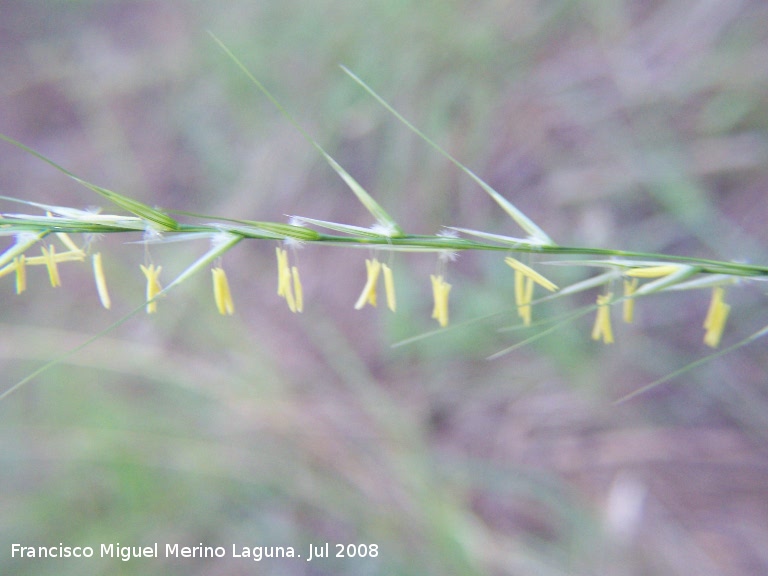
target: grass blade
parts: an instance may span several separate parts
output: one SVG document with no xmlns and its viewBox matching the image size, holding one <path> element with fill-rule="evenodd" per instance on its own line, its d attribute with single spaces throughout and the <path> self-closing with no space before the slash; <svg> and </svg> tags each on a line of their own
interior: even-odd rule
<svg viewBox="0 0 768 576">
<path fill-rule="evenodd" d="M 179 226 L 175 220 L 162 211 L 153 208 L 141 202 L 127 197 L 120 194 L 92 184 L 75 175 L 44 155 L 7 136 L 0 134 L 0 138 L 13 145 L 33 155 L 87 188 L 106 198 L 115 204 L 143 219 L 158 226 L 160 230 L 176 230 Z"/>
<path fill-rule="evenodd" d="M 520 210 L 468 168 L 461 163 L 402 116 L 359 77 L 342 65 L 343 71 L 348 75 L 392 114 L 406 126 L 476 182 L 484 190 L 509 214 L 511 218 L 527 232 L 536 243 L 552 246 L 556 245 L 546 233 Z"/>
<path fill-rule="evenodd" d="M 240 60 L 228 49 L 226 45 L 213 34 L 209 32 L 213 39 L 225 53 L 240 69 L 260 91 L 264 94 L 281 113 L 323 157 L 330 166 L 344 181 L 355 194 L 359 200 L 374 217 L 379 225 L 389 231 L 389 236 L 396 237 L 404 235 L 403 231 L 396 222 L 345 169 L 334 160 L 317 141 L 308 134 L 269 91 L 256 78 Z"/>
</svg>

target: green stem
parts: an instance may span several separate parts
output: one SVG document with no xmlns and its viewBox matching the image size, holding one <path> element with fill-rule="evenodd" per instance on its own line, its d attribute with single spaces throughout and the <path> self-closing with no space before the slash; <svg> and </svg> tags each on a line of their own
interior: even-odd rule
<svg viewBox="0 0 768 576">
<path fill-rule="evenodd" d="M 669 254 L 586 247 L 547 245 L 522 242 L 506 244 L 487 243 L 469 239 L 432 235 L 405 235 L 393 237 L 324 234 L 304 228 L 273 222 L 254 222 L 238 225 L 221 223 L 196 225 L 178 224 L 177 230 L 165 232 L 166 236 L 190 234 L 217 234 L 223 231 L 231 233 L 241 238 L 279 240 L 291 238 L 305 243 L 343 246 L 378 247 L 391 250 L 436 252 L 445 251 L 491 251 L 557 255 L 596 256 L 642 260 L 675 262 L 695 266 L 701 273 L 722 274 L 745 277 L 768 277 L 768 267 L 764 266 Z M 90 222 L 61 218 L 19 219 L 21 218 L 0 218 L 0 227 L 12 232 L 35 231 L 41 233 L 65 232 L 72 233 L 111 233 L 144 232 L 147 223 L 139 219 L 133 220 L 129 218 L 119 224 L 112 222 Z M 574 265 L 580 264 L 576 259 Z"/>
</svg>

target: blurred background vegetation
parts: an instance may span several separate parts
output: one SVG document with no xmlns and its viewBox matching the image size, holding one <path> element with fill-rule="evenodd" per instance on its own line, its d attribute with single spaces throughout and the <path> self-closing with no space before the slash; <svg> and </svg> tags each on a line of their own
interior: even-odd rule
<svg viewBox="0 0 768 576">
<path fill-rule="evenodd" d="M 483 574 L 759 574 L 768 572 L 768 356 L 761 341 L 699 367 L 623 405 L 612 401 L 708 353 L 701 341 L 708 293 L 666 294 L 640 301 L 635 325 L 616 325 L 618 343 L 607 347 L 589 340 L 590 316 L 494 362 L 484 359 L 528 334 L 498 329 L 515 324 L 511 273 L 497 255 L 463 255 L 449 269 L 452 323 L 496 315 L 399 348 L 390 344 L 432 329 L 430 280 L 434 255 L 397 255 L 394 260 L 400 310 L 351 309 L 365 279 L 364 252 L 310 246 L 299 252 L 307 311 L 294 317 L 275 293 L 274 242 L 248 242 L 224 256 L 238 312 L 232 319 L 217 315 L 205 272 L 161 300 L 157 316 L 137 316 L 0 402 L 0 571 L 4 574 Z M 657 251 L 766 264 L 768 167 L 768 5 L 761 0 L 479 1 L 439 0 L 6 1 L 0 7 L 0 132 L 22 141 L 89 181 L 165 208 L 280 222 L 292 214 L 368 226 L 371 219 L 317 154 L 210 40 L 209 29 L 222 39 L 316 139 L 411 233 L 431 233 L 451 224 L 515 236 L 511 222 L 476 186 L 390 116 L 337 68 L 344 63 L 430 136 L 519 206 L 559 243 Z M 106 327 L 143 301 L 143 246 L 110 236 L 99 241 L 115 307 L 101 310 L 87 265 L 62 267 L 63 287 L 52 290 L 41 273 L 18 298 L 8 277 L 2 280 L 0 379 L 4 389 Z M 197 544 L 296 546 L 325 542 L 379 544 L 377 559 L 316 561 L 164 560 L 19 561 L 10 557 L 10 545 Z M 0 194 L 76 208 L 100 204 L 100 199 L 22 151 L 3 144 L 0 154 Z M 727 291 L 733 309 L 723 344 L 728 346 L 767 324 L 764 289 L 746 284 Z M 150 249 L 167 283 L 206 249 L 207 245 L 171 244 Z M 553 315 L 595 302 L 592 293 L 540 306 L 536 316 Z M 579 271 L 544 266 L 539 267 L 561 285 L 580 278 Z"/>
</svg>

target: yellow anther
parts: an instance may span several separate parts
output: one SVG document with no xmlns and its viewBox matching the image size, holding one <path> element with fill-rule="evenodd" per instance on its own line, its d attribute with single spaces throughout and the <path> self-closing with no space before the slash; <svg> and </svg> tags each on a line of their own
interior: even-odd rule
<svg viewBox="0 0 768 576">
<path fill-rule="evenodd" d="M 212 272 L 214 299 L 218 310 L 221 315 L 233 315 L 235 310 L 228 282 L 225 271 L 220 267 L 213 267 Z"/>
<path fill-rule="evenodd" d="M 526 307 L 525 294 L 526 293 L 525 286 L 525 276 L 519 270 L 515 270 L 515 283 L 514 288 L 515 298 L 515 302 L 518 307 L 518 313 L 525 322 L 526 313 L 523 311 Z"/>
<path fill-rule="evenodd" d="M 602 339 L 605 344 L 610 344 L 614 342 L 612 328 L 610 318 L 610 304 L 612 297 L 612 293 L 597 296 L 597 312 L 595 322 L 591 336 L 593 340 L 597 340 Z"/>
<path fill-rule="evenodd" d="M 723 333 L 730 310 L 730 306 L 724 302 L 724 289 L 721 287 L 714 287 L 709 308 L 703 326 L 706 330 L 704 341 L 705 344 L 713 348 L 718 347 Z"/>
<path fill-rule="evenodd" d="M 301 283 L 298 269 L 296 266 L 292 266 L 291 269 L 293 282 L 293 286 L 295 295 L 295 304 L 297 312 L 303 312 L 303 289 Z"/>
<path fill-rule="evenodd" d="M 532 311 L 531 304 L 533 298 L 534 286 L 534 282 L 532 278 L 526 276 L 525 280 L 524 303 L 520 308 L 520 312 L 523 317 L 525 325 L 528 326 L 531 324 L 531 315 Z"/>
<path fill-rule="evenodd" d="M 289 265 L 287 251 L 277 246 L 276 251 L 278 270 L 278 283 L 277 294 L 285 299 L 291 312 L 301 312 L 303 309 L 303 293 L 296 296 L 301 300 L 297 306 L 297 298 L 294 297 L 294 287 L 298 292 L 302 292 L 300 281 L 298 279 L 298 269 L 294 273 Z"/>
<path fill-rule="evenodd" d="M 15 273 L 16 279 L 16 293 L 21 294 L 26 288 L 26 268 L 27 260 L 23 254 L 13 258 L 11 262 L 0 268 L 0 278 L 11 273 Z"/>
<path fill-rule="evenodd" d="M 636 277 L 631 280 L 623 280 L 624 291 L 623 310 L 623 319 L 625 323 L 632 323 L 634 319 L 634 308 L 635 300 L 633 296 L 638 286 L 639 281 Z"/>
<path fill-rule="evenodd" d="M 515 301 L 518 308 L 518 314 L 523 321 L 524 325 L 529 326 L 531 323 L 531 308 L 530 304 L 533 299 L 534 283 L 539 285 L 550 291 L 556 291 L 558 288 L 554 283 L 547 279 L 530 267 L 511 257 L 506 257 L 504 262 L 515 270 Z"/>
<path fill-rule="evenodd" d="M 278 281 L 277 294 L 284 298 L 286 290 L 290 290 L 290 285 L 286 280 L 286 276 L 283 270 L 288 269 L 287 252 L 279 247 L 276 247 L 276 252 L 278 272 Z"/>
<path fill-rule="evenodd" d="M 57 266 L 57 260 L 54 245 L 51 244 L 47 250 L 43 245 L 42 250 L 43 256 L 42 256 L 48 271 L 50 282 L 52 287 L 57 287 L 61 285 L 61 281 Z"/>
<path fill-rule="evenodd" d="M 551 292 L 555 292 L 558 288 L 555 284 L 530 267 L 511 257 L 506 257 L 505 262 L 516 271 L 519 272 L 534 282 Z"/>
<path fill-rule="evenodd" d="M 55 234 L 59 239 L 69 251 L 79 253 L 83 253 L 83 250 L 77 246 L 67 233 L 61 232 Z"/>
<path fill-rule="evenodd" d="M 523 321 L 524 325 L 529 326 L 531 322 L 531 308 L 530 304 L 532 300 L 534 287 L 534 281 L 519 270 L 515 270 L 515 299 L 518 310 L 518 314 Z"/>
<path fill-rule="evenodd" d="M 149 266 L 139 265 L 147 280 L 146 297 L 147 302 L 146 309 L 147 314 L 151 314 L 157 312 L 157 301 L 154 299 L 162 292 L 162 287 L 159 281 L 159 275 L 162 269 L 161 265 L 156 268 L 154 264 L 150 264 Z"/>
<path fill-rule="evenodd" d="M 111 300 L 107 288 L 105 275 L 103 269 L 101 253 L 95 253 L 92 257 L 94 276 L 98 294 L 102 305 L 106 309 L 110 309 L 111 305 Z"/>
<path fill-rule="evenodd" d="M 707 313 L 703 325 L 704 328 L 709 328 L 712 323 L 718 307 L 723 303 L 724 291 L 723 287 L 714 287 Z"/>
<path fill-rule="evenodd" d="M 382 268 L 384 280 L 386 298 L 388 307 L 392 312 L 396 312 L 396 296 L 392 271 L 390 267 L 385 264 L 382 264 Z"/>
<path fill-rule="evenodd" d="M 15 258 L 14 259 L 15 268 L 16 274 L 16 295 L 20 294 L 26 290 L 26 258 L 23 254 Z"/>
<path fill-rule="evenodd" d="M 445 282 L 442 275 L 431 275 L 431 279 L 433 291 L 434 305 L 432 314 L 432 318 L 437 320 L 441 327 L 447 326 L 449 319 L 449 314 L 448 299 L 451 285 Z"/>
<path fill-rule="evenodd" d="M 626 276 L 641 278 L 658 278 L 670 275 L 671 274 L 680 270 L 680 265 L 658 265 L 660 266 L 639 267 L 631 269 L 625 272 Z"/>
<path fill-rule="evenodd" d="M 81 250 L 76 251 L 68 251 L 60 253 L 52 253 L 53 262 L 58 263 L 78 261 L 81 262 L 85 260 L 85 253 Z M 26 262 L 27 266 L 44 265 L 48 266 L 49 258 L 46 254 L 44 247 L 44 251 L 42 256 L 26 257 Z"/>
<path fill-rule="evenodd" d="M 377 303 L 376 285 L 382 266 L 380 262 L 375 258 L 371 260 L 366 259 L 367 279 L 366 283 L 354 307 L 357 310 L 361 309 L 367 304 L 376 307 Z"/>
</svg>

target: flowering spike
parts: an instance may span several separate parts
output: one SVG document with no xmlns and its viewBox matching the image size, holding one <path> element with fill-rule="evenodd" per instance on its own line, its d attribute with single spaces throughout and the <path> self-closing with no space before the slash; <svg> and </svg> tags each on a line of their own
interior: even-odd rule
<svg viewBox="0 0 768 576">
<path fill-rule="evenodd" d="M 723 333 L 726 321 L 730 311 L 730 306 L 724 302 L 724 289 L 721 287 L 714 287 L 711 302 L 703 325 L 706 330 L 704 341 L 705 344 L 713 348 L 718 347 Z"/>
<path fill-rule="evenodd" d="M 295 298 L 296 312 L 303 312 L 303 290 L 300 279 L 299 272 L 297 266 L 292 266 L 291 268 Z"/>
<path fill-rule="evenodd" d="M 598 340 L 602 337 L 604 344 L 610 344 L 614 342 L 610 318 L 610 302 L 612 298 L 612 293 L 597 296 L 597 305 L 598 307 L 595 322 L 591 336 L 593 340 Z"/>
<path fill-rule="evenodd" d="M 150 264 L 149 266 L 139 265 L 147 280 L 146 297 L 147 302 L 146 309 L 147 314 L 151 314 L 157 312 L 157 303 L 155 299 L 160 293 L 162 291 L 162 287 L 159 281 L 159 275 L 162 269 L 161 265 L 156 268 L 154 264 Z"/>
<path fill-rule="evenodd" d="M 366 303 L 367 303 L 376 308 L 377 304 L 376 285 L 381 268 L 381 263 L 375 257 L 372 260 L 366 259 L 367 279 L 366 283 L 354 307 L 357 311 L 358 310 L 364 307 Z"/>
<path fill-rule="evenodd" d="M 632 323 L 634 319 L 634 305 L 635 301 L 633 295 L 637 288 L 639 281 L 636 277 L 631 280 L 623 280 L 624 291 L 623 312 L 623 319 L 625 323 Z"/>
<path fill-rule="evenodd" d="M 50 282 L 52 287 L 57 287 L 61 285 L 61 281 L 57 266 L 57 260 L 54 245 L 50 244 L 48 249 L 41 247 L 43 256 L 42 256 L 48 271 Z"/>
<path fill-rule="evenodd" d="M 233 315 L 235 310 L 227 278 L 224 270 L 220 267 L 216 267 L 212 269 L 214 298 L 218 310 L 221 315 Z"/>
<path fill-rule="evenodd" d="M 442 275 L 430 275 L 431 279 L 433 291 L 434 305 L 432 317 L 437 320 L 441 327 L 447 326 L 449 318 L 448 302 L 448 298 L 451 287 L 451 285 L 445 282 Z"/>
<path fill-rule="evenodd" d="M 392 269 L 387 265 L 382 263 L 382 268 L 384 279 L 386 298 L 388 307 L 392 312 L 396 312 L 396 297 Z"/>
<path fill-rule="evenodd" d="M 23 254 L 15 258 L 14 259 L 15 268 L 16 272 L 16 295 L 20 294 L 26 290 L 26 258 Z"/>
<path fill-rule="evenodd" d="M 110 309 L 111 305 L 111 300 L 107 288 L 105 275 L 103 269 L 101 253 L 94 253 L 92 259 L 94 274 L 97 290 L 102 306 L 106 309 Z"/>
</svg>

